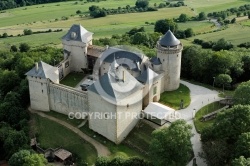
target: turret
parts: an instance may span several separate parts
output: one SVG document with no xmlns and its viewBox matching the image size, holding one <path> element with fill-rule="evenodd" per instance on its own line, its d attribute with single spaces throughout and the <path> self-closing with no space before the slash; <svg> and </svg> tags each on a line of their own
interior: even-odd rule
<svg viewBox="0 0 250 166">
<path fill-rule="evenodd" d="M 180 82 L 181 61 L 181 56 L 183 47 L 182 44 L 174 35 L 169 29 L 164 36 L 160 38 L 156 45 L 157 51 L 157 56 L 162 64 L 162 69 L 164 72 L 164 91 L 170 91 L 178 89 Z"/>
<path fill-rule="evenodd" d="M 71 71 L 74 71 L 81 72 L 83 68 L 84 69 L 88 68 L 87 51 L 88 46 L 91 45 L 92 45 L 92 37 L 93 33 L 88 31 L 83 27 L 80 25 L 73 25 L 65 36 L 62 37 L 62 41 L 64 52 L 64 57 L 65 59 L 70 58 L 70 63 Z"/>
</svg>

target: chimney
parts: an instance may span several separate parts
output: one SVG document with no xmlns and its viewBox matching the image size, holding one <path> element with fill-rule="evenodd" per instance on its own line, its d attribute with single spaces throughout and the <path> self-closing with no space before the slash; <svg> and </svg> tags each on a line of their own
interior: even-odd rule
<svg viewBox="0 0 250 166">
<path fill-rule="evenodd" d="M 39 67 L 38 68 L 38 63 L 36 61 L 35 66 L 36 73 L 38 73 Z"/>
<path fill-rule="evenodd" d="M 123 82 L 125 82 L 125 71 L 123 71 Z"/>
</svg>

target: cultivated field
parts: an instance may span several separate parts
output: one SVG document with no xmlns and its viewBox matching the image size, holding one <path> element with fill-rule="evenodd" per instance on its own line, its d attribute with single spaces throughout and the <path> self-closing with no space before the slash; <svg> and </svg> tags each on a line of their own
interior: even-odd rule
<svg viewBox="0 0 250 166">
<path fill-rule="evenodd" d="M 228 41 L 235 45 L 237 45 L 241 43 L 248 42 L 250 41 L 249 39 L 250 37 L 250 27 L 246 26 L 243 26 L 239 24 L 233 24 L 228 26 L 230 27 L 226 29 L 221 31 L 210 33 L 200 35 L 196 36 L 193 37 L 188 39 L 189 41 L 193 41 L 193 39 L 197 38 L 206 41 L 216 41 L 221 38 L 225 38 Z"/>
<path fill-rule="evenodd" d="M 184 2 L 191 8 L 193 8 L 197 13 L 200 12 L 204 12 L 206 13 L 215 11 L 219 11 L 227 9 L 234 7 L 237 7 L 246 4 L 250 3 L 250 0 L 185 0 Z"/>
</svg>

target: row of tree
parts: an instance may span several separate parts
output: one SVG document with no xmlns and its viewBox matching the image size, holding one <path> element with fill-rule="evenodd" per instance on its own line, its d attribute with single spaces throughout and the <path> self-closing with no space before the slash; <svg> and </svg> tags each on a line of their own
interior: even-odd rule
<svg viewBox="0 0 250 166">
<path fill-rule="evenodd" d="M 199 39 L 194 39 L 193 43 L 198 44 L 202 46 L 202 48 L 209 49 L 211 49 L 215 51 L 225 50 L 229 50 L 234 47 L 233 44 L 232 44 L 224 39 L 223 37 L 222 39 L 220 39 L 217 41 L 216 42 L 210 41 L 207 42 Z"/>
</svg>

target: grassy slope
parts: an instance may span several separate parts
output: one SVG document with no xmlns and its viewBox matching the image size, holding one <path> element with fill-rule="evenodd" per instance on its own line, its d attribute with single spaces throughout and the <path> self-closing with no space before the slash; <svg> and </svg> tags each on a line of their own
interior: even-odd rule
<svg viewBox="0 0 250 166">
<path fill-rule="evenodd" d="M 177 90 L 169 92 L 163 92 L 161 95 L 160 101 L 159 102 L 164 104 L 175 109 L 179 109 L 180 107 L 180 102 L 182 98 L 184 102 L 184 108 L 188 106 L 190 104 L 191 100 L 190 96 L 190 92 L 189 88 L 182 84 L 180 84 L 180 86 Z"/>
<path fill-rule="evenodd" d="M 111 154 L 110 158 L 112 158 L 116 156 L 120 156 L 127 157 L 138 156 L 147 159 L 147 157 L 143 154 L 133 149 L 122 143 L 122 144 L 117 145 L 110 141 L 104 137 L 93 131 L 88 127 L 88 121 L 84 126 L 79 129 L 84 133 L 88 135 L 94 139 L 107 146 L 111 152 Z M 82 121 L 83 120 L 78 120 L 74 119 L 72 120 L 68 119 L 68 117 L 62 114 L 55 112 L 52 111 L 47 113 L 49 115 L 65 121 L 70 124 L 77 127 Z M 149 138 L 151 133 L 152 128 L 150 126 L 150 130 L 148 130 L 148 127 L 145 128 L 144 127 L 140 128 L 141 132 L 138 133 L 147 133 L 149 134 L 149 135 L 143 139 Z M 129 134 L 132 135 L 132 139 L 130 135 L 126 140 L 130 140 L 130 137 L 132 140 L 130 141 L 133 141 L 139 139 L 139 137 L 135 137 L 133 136 L 137 129 L 135 129 Z M 139 134 L 141 138 L 141 136 L 143 135 Z M 145 134 L 142 136 L 144 137 L 145 135 Z M 135 141 L 138 142 L 140 141 Z"/>
<path fill-rule="evenodd" d="M 214 123 L 214 119 L 203 122 L 200 121 L 200 118 L 205 115 L 206 115 L 223 107 L 225 106 L 223 104 L 222 106 L 219 102 L 215 102 L 210 104 L 209 104 L 203 107 L 199 110 L 198 111 L 195 116 L 194 124 L 198 133 L 200 133 L 204 128 L 208 127 Z"/>
<path fill-rule="evenodd" d="M 60 147 L 64 148 L 68 150 L 79 157 L 90 164 L 94 164 L 95 161 L 97 157 L 97 153 L 94 147 L 88 143 L 87 143 L 82 140 L 74 133 L 62 126 L 54 122 L 36 115 L 31 115 L 34 119 L 35 123 L 34 127 L 36 132 L 38 135 L 38 140 L 40 144 L 40 146 L 46 149 L 47 148 L 56 148 Z"/>
</svg>

